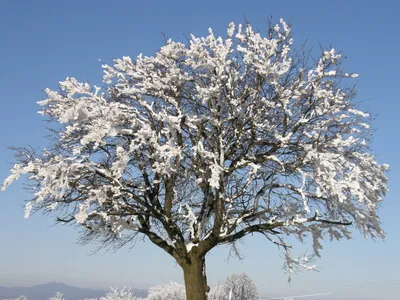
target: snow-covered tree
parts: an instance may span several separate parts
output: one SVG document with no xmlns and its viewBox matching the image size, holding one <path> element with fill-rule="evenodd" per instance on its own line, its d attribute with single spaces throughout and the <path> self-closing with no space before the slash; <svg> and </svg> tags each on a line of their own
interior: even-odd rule
<svg viewBox="0 0 400 300">
<path fill-rule="evenodd" d="M 104 67 L 103 87 L 82 83 L 71 77 L 61 82 L 59 91 L 45 89 L 46 99 L 39 102 L 41 113 L 53 122 L 51 144 L 42 152 L 23 147 L 16 150 L 16 163 L 3 185 L 3 189 L 25 173 L 33 188 L 34 198 L 26 203 L 26 218 L 31 211 L 56 212 L 58 223 L 78 223 L 85 232 L 84 241 L 100 240 L 104 246 L 120 247 L 143 235 L 172 256 L 183 269 L 187 299 L 206 299 L 207 286 L 204 257 L 213 248 L 222 244 L 232 244 L 250 234 L 259 233 L 285 250 L 286 266 L 289 273 L 297 268 L 312 268 L 305 259 L 293 259 L 283 237 L 292 236 L 302 240 L 307 235 L 312 236 L 314 253 L 319 257 L 323 236 L 332 239 L 350 238 L 348 229 L 351 224 L 365 236 L 384 237 L 378 214 L 378 208 L 386 191 L 386 165 L 379 165 L 368 147 L 371 137 L 370 116 L 356 107 L 354 89 L 344 84 L 358 76 L 341 69 L 341 54 L 332 49 L 325 51 L 314 62 L 293 49 L 290 26 L 281 20 L 279 25 L 271 26 L 265 38 L 250 26 L 230 23 L 225 37 L 216 37 L 211 29 L 206 37 L 191 37 L 186 45 L 169 40 L 154 56 L 123 57 Z"/>
<path fill-rule="evenodd" d="M 208 293 L 208 300 L 229 300 L 229 291 L 226 290 L 224 285 L 223 283 L 219 283 L 219 284 L 211 288 L 209 292 Z"/>
<path fill-rule="evenodd" d="M 258 295 L 257 288 L 255 284 L 252 280 L 245 272 L 241 274 L 232 274 L 225 280 L 224 285 L 226 290 L 231 294 L 232 300 L 258 300 L 259 296 Z"/>
<path fill-rule="evenodd" d="M 258 300 L 259 298 L 256 285 L 249 276 L 245 272 L 240 274 L 233 274 L 227 277 L 223 283 L 219 284 L 211 289 L 209 293 L 209 300 Z"/>
<path fill-rule="evenodd" d="M 100 298 L 100 300 L 142 300 L 143 298 L 135 297 L 131 287 L 126 287 L 126 286 L 120 289 L 118 288 L 111 288 L 111 291 L 106 294 L 105 296 Z"/>
<path fill-rule="evenodd" d="M 50 300 L 67 300 L 63 297 L 63 293 L 59 292 L 55 292 L 57 293 L 53 296 L 47 299 Z"/>
<path fill-rule="evenodd" d="M 187 300 L 186 295 L 185 286 L 181 284 L 179 284 L 175 282 L 170 282 L 172 283 L 165 284 L 161 284 L 150 288 L 149 291 L 148 295 L 147 300 Z"/>
</svg>

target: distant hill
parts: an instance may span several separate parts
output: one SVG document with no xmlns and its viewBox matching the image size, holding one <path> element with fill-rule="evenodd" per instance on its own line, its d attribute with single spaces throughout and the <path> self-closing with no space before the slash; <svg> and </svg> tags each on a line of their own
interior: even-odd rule
<svg viewBox="0 0 400 300">
<path fill-rule="evenodd" d="M 77 300 L 87 298 L 97 298 L 105 295 L 109 290 L 97 290 L 93 289 L 81 288 L 70 286 L 63 283 L 57 282 L 51 282 L 45 284 L 32 286 L 32 287 L 0 287 L 0 299 L 5 299 L 16 298 L 23 295 L 27 297 L 30 300 L 46 300 L 50 297 L 54 296 L 56 292 L 61 292 L 67 300 Z M 142 297 L 147 297 L 147 290 L 137 289 L 133 289 L 135 296 Z"/>
</svg>

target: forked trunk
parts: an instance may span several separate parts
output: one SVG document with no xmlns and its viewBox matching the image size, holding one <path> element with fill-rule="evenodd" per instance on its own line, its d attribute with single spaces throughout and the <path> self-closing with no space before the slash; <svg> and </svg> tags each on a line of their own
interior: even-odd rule
<svg viewBox="0 0 400 300">
<path fill-rule="evenodd" d="M 207 300 L 207 294 L 209 290 L 207 283 L 205 267 L 205 257 L 191 257 L 190 262 L 181 265 L 184 273 L 184 279 L 186 291 L 186 300 Z"/>
</svg>

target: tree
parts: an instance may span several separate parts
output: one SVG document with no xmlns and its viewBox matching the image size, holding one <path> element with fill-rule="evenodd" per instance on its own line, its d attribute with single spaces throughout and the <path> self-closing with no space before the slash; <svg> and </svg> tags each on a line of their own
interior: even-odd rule
<svg viewBox="0 0 400 300">
<path fill-rule="evenodd" d="M 304 259 L 293 259 L 283 237 L 292 236 L 301 240 L 308 234 L 312 237 L 314 253 L 319 257 L 320 241 L 325 235 L 335 240 L 351 236 L 347 226 L 352 224 L 366 236 L 384 237 L 378 214 L 378 208 L 386 191 L 386 165 L 378 165 L 368 146 L 371 136 L 369 115 L 359 110 L 354 100 L 356 89 L 343 83 L 358 75 L 345 73 L 341 66 L 341 54 L 332 49 L 323 52 L 315 62 L 308 59 L 307 51 L 293 51 L 290 26 L 281 19 L 280 24 L 270 27 L 265 38 L 249 25 L 229 25 L 226 38 L 216 37 L 210 28 L 208 36 L 199 38 L 192 35 L 187 45 L 169 40 L 151 57 L 140 55 L 133 61 L 129 56 L 114 60 L 113 65 L 104 65 L 103 88 L 69 78 L 61 82 L 59 91 L 45 90 L 47 98 L 39 103 L 42 108 L 40 113 L 52 121 L 50 145 L 46 150 L 38 151 L 28 148 L 16 148 L 16 162 L 2 189 L 24 174 L 34 189 L 34 198 L 26 203 L 26 218 L 32 211 L 57 212 L 57 223 L 77 223 L 83 230 L 83 242 L 99 240 L 103 246 L 121 247 L 142 234 L 173 257 L 183 270 L 187 299 L 205 299 L 208 290 L 205 268 L 205 257 L 210 250 L 221 244 L 232 244 L 251 233 L 259 233 L 285 250 L 286 268 L 290 273 L 297 268 L 310 268 Z"/>
<path fill-rule="evenodd" d="M 63 296 L 63 294 L 59 292 L 55 292 L 57 293 L 52 297 L 48 298 L 48 300 L 66 300 Z"/>
<path fill-rule="evenodd" d="M 259 298 L 256 285 L 252 280 L 245 272 L 241 274 L 233 274 L 228 277 L 223 284 L 218 285 L 210 290 L 209 297 L 210 300 L 258 300 Z"/>
<path fill-rule="evenodd" d="M 126 286 L 121 289 L 115 288 L 111 288 L 111 291 L 106 294 L 105 296 L 100 298 L 99 300 L 144 300 L 143 298 L 135 297 L 133 291 L 132 293 L 132 288 Z"/>
<path fill-rule="evenodd" d="M 233 299 L 240 300 L 258 300 L 257 288 L 255 284 L 251 279 L 245 272 L 241 274 L 233 274 L 228 277 L 225 281 L 224 285 L 229 292 L 231 292 Z"/>
<path fill-rule="evenodd" d="M 150 288 L 149 291 L 148 295 L 147 300 L 183 300 L 187 299 L 186 297 L 185 286 L 181 284 L 179 284 L 175 282 L 172 282 L 168 284 L 161 284 Z"/>
</svg>

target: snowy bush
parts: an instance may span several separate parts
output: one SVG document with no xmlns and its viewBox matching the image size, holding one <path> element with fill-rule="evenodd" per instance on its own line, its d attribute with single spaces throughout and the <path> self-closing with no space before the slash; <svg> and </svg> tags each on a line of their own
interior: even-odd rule
<svg viewBox="0 0 400 300">
<path fill-rule="evenodd" d="M 124 286 L 122 289 L 115 288 L 111 288 L 111 291 L 105 295 L 106 296 L 100 298 L 100 300 L 140 300 L 144 298 L 135 297 L 133 294 L 132 289 L 133 288 Z"/>
<path fill-rule="evenodd" d="M 59 292 L 58 292 L 52 297 L 48 298 L 48 300 L 65 300 L 67 299 L 63 298 L 63 294 Z"/>
<path fill-rule="evenodd" d="M 186 300 L 186 294 L 184 285 L 176 283 L 177 282 L 170 282 L 172 283 L 165 284 L 161 284 L 150 288 L 147 300 Z"/>
<path fill-rule="evenodd" d="M 218 284 L 218 285 L 212 288 L 208 294 L 208 300 L 225 300 L 229 299 L 229 291 L 227 291 L 226 287 L 223 282 L 222 284 Z"/>
<path fill-rule="evenodd" d="M 218 285 L 212 289 L 209 294 L 209 300 L 255 300 L 259 297 L 255 283 L 252 280 L 245 272 L 241 274 L 233 274 L 228 277 L 223 283 Z"/>
<path fill-rule="evenodd" d="M 225 281 L 225 285 L 232 293 L 232 300 L 235 299 L 239 300 L 240 299 L 253 300 L 258 299 L 258 295 L 257 288 L 255 284 L 252 280 L 245 272 L 241 274 L 233 274 L 228 277 Z"/>
</svg>

